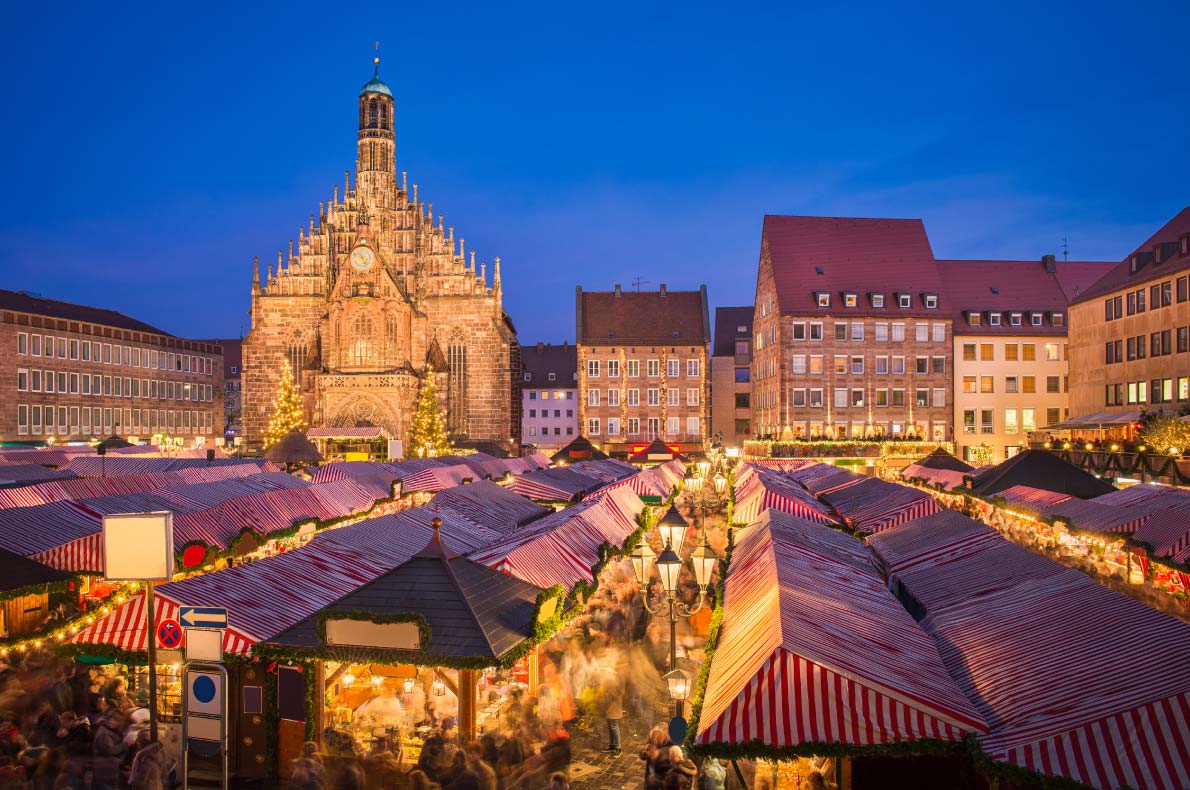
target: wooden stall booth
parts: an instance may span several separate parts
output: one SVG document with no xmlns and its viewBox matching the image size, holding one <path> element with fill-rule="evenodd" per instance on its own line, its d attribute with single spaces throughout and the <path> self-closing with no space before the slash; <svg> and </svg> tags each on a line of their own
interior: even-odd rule
<svg viewBox="0 0 1190 790">
<path fill-rule="evenodd" d="M 412 558 L 253 649 L 255 654 L 304 666 L 312 686 L 307 730 L 314 733 L 326 758 L 391 755 L 405 766 L 413 765 L 430 736 L 457 737 L 462 744 L 487 731 L 514 723 L 520 698 L 532 680 L 529 659 L 536 643 L 552 634 L 560 620 L 563 597 L 556 589 L 546 590 L 449 552 L 440 538 L 441 520 L 435 516 L 431 540 Z M 286 745 L 296 739 L 280 734 L 278 756 L 284 766 Z"/>
</svg>

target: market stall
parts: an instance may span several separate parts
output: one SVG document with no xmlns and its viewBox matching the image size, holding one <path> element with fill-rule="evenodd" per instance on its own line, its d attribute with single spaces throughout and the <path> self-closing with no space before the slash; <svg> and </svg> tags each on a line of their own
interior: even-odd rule
<svg viewBox="0 0 1190 790">
<path fill-rule="evenodd" d="M 253 648 L 253 654 L 279 660 L 308 662 L 315 674 L 315 718 L 326 748 L 332 747 L 340 753 L 363 754 L 396 742 L 412 760 L 431 731 L 450 728 L 448 717 L 457 719 L 459 735 L 468 741 L 484 730 L 499 727 L 521 684 L 511 669 L 560 624 L 564 599 L 557 590 L 545 590 L 451 552 L 441 538 L 442 520 L 434 518 L 431 539 L 407 561 L 337 599 Z"/>
<path fill-rule="evenodd" d="M 1009 542 L 959 514 L 938 515 L 895 527 L 868 538 L 899 590 L 921 610 L 922 626 L 936 640 L 946 667 L 992 727 L 977 738 L 981 748 L 992 759 L 1047 775 L 1064 776 L 1094 787 L 1190 787 L 1190 655 L 1190 626 L 1103 586 L 1083 574 Z"/>
<path fill-rule="evenodd" d="M 869 551 L 856 539 L 815 522 L 770 510 L 741 533 L 733 551 L 724 589 L 722 624 L 701 697 L 698 719 L 692 723 L 694 748 L 703 753 L 731 757 L 744 756 L 786 764 L 783 773 L 797 775 L 820 769 L 822 757 L 864 758 L 887 754 L 950 755 L 958 752 L 966 734 L 986 732 L 987 724 L 948 673 L 934 642 L 888 591 Z M 950 767 L 925 761 L 916 767 L 934 776 Z M 838 775 L 825 777 L 834 782 L 856 766 L 839 764 Z"/>
</svg>

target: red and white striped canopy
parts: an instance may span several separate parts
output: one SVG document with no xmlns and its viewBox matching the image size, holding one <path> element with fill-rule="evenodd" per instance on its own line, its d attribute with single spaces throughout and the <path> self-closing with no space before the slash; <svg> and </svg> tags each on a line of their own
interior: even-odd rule
<svg viewBox="0 0 1190 790">
<path fill-rule="evenodd" d="M 846 486 L 832 489 L 819 495 L 821 500 L 831 506 L 843 521 L 854 529 L 869 534 L 879 532 L 905 522 L 938 512 L 943 508 L 928 493 L 906 486 L 888 482 L 875 478 L 864 478 Z"/>
<path fill-rule="evenodd" d="M 93 455 L 73 456 L 63 469 L 82 477 L 122 476 L 157 473 L 199 468 L 210 468 L 220 466 L 250 465 L 256 467 L 256 471 L 280 471 L 279 467 L 263 459 L 217 458 L 209 463 L 204 457 L 147 457 L 127 456 L 123 457 L 110 455 L 103 457 Z"/>
<path fill-rule="evenodd" d="M 811 743 L 867 746 L 922 739 L 959 740 L 967 733 L 986 731 L 986 724 L 947 672 L 934 643 L 885 587 L 868 551 L 856 540 L 831 528 L 770 510 L 743 532 L 735 547 L 725 589 L 723 625 L 711 666 L 696 738 L 701 745 L 758 743 L 773 749 Z"/>
<path fill-rule="evenodd" d="M 996 536 L 986 538 L 986 527 L 964 524 L 965 517 L 953 514 L 925 519 L 874 535 L 868 540 L 884 560 L 897 585 L 924 610 L 923 626 L 936 639 L 945 663 L 992 728 L 978 740 L 992 758 L 1046 774 L 1066 776 L 1093 787 L 1114 788 L 1126 785 L 1137 788 L 1190 787 L 1190 638 L 1189 625 L 1106 588 L 1086 576 Z"/>
<path fill-rule="evenodd" d="M 736 521 L 747 523 L 757 520 L 766 510 L 774 509 L 825 524 L 833 520 L 829 510 L 798 483 L 790 479 L 790 475 L 771 468 L 745 465 L 735 478 L 735 504 L 733 515 Z"/>
<path fill-rule="evenodd" d="M 111 495 L 152 491 L 172 486 L 213 482 L 261 474 L 259 468 L 253 464 L 239 464 L 135 475 L 61 479 L 16 488 L 0 489 L 0 508 L 32 506 L 51 502 Z"/>
<path fill-rule="evenodd" d="M 176 617 L 178 605 L 227 607 L 229 627 L 225 641 L 226 652 L 245 655 L 252 645 L 280 633 L 330 603 L 409 559 L 425 546 L 431 534 L 432 508 L 424 507 L 331 530 L 318 535 L 305 547 L 254 562 L 156 587 L 156 621 Z M 106 644 L 126 650 L 145 650 L 143 596 L 136 596 L 67 640 L 76 644 Z M 500 535 L 445 509 L 441 512 L 443 541 L 452 551 L 466 551 Z"/>
<path fill-rule="evenodd" d="M 510 485 L 512 491 L 538 501 L 549 501 L 553 502 L 568 501 L 576 496 L 594 491 L 601 486 L 601 481 L 596 477 L 576 471 L 568 467 L 558 467 L 529 472 L 514 478 Z"/>
<path fill-rule="evenodd" d="M 935 486 L 948 491 L 964 484 L 964 477 L 971 473 L 957 470 L 936 468 L 928 466 L 923 466 L 915 463 L 907 466 L 901 471 L 901 478 L 908 481 L 918 481 L 928 486 Z"/>
<path fill-rule="evenodd" d="M 592 568 L 600 561 L 599 549 L 605 543 L 619 549 L 637 529 L 636 516 L 645 508 L 638 496 L 628 488 L 606 489 L 598 496 L 550 515 L 513 534 L 508 538 L 471 554 L 471 559 L 541 587 L 562 584 L 568 591 L 581 581 L 593 582 Z"/>
</svg>

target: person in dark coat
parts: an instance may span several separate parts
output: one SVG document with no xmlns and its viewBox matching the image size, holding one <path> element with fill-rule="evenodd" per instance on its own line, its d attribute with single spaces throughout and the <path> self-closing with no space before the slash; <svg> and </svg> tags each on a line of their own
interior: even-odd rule
<svg viewBox="0 0 1190 790">
<path fill-rule="evenodd" d="M 126 748 L 121 730 L 122 716 L 118 711 L 111 710 L 95 727 L 92 739 L 93 769 L 93 777 L 92 786 L 93 790 L 115 790 L 119 777 L 120 757 Z"/>
</svg>

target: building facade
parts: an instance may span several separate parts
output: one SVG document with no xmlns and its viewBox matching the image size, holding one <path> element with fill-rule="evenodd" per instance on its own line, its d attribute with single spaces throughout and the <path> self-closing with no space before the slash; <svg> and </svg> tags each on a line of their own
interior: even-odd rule
<svg viewBox="0 0 1190 790">
<path fill-rule="evenodd" d="M 756 436 L 778 439 L 883 436 L 949 440 L 952 436 L 951 376 L 952 344 L 950 316 L 939 270 L 920 220 L 769 216 L 764 219 L 753 325 L 752 430 Z"/>
<path fill-rule="evenodd" d="M 243 434 L 242 413 L 242 341 L 238 339 L 215 340 L 223 350 L 224 373 L 224 433 L 225 443 L 230 446 L 236 444 Z"/>
<path fill-rule="evenodd" d="M 1092 427 L 1106 423 L 1124 426 L 1138 419 L 1142 411 L 1176 411 L 1190 402 L 1190 208 L 1188 206 L 1073 301 L 1070 310 L 1070 336 L 1071 422 Z"/>
<path fill-rule="evenodd" d="M 711 432 L 713 436 L 721 436 L 723 445 L 736 448 L 751 436 L 751 402 L 752 324 L 754 307 L 718 307 L 715 312 L 714 341 L 712 346 L 711 417 Z"/>
<path fill-rule="evenodd" d="M 1037 261 L 940 261 L 944 289 L 953 317 L 953 386 L 955 445 L 963 459 L 977 465 L 998 463 L 1015 454 L 1032 438 L 1069 417 L 1068 303 L 1105 273 L 1113 263 L 1058 261 L 1050 254 Z"/>
<path fill-rule="evenodd" d="M 0 368 L 3 387 L 12 394 L 0 407 L 0 441 L 35 444 L 86 441 L 113 435 L 149 441 L 156 433 L 182 439 L 186 447 L 214 446 L 223 433 L 223 350 L 215 343 L 180 338 L 117 312 L 54 300 L 24 292 L 0 291 L 0 341 L 9 349 Z"/>
<path fill-rule="evenodd" d="M 252 287 L 252 327 L 243 344 L 243 423 L 247 445 L 258 446 L 264 434 L 283 363 L 288 361 L 301 391 L 311 427 L 351 427 L 363 421 L 382 428 L 393 438 L 406 439 L 420 382 L 429 375 L 436 378 L 452 439 L 463 444 L 489 442 L 514 449 L 519 446 L 520 360 L 513 325 L 503 310 L 500 259 L 495 258 L 491 273 L 469 253 L 456 233 L 395 167 L 394 101 L 390 88 L 376 74 L 359 92 L 355 183 L 347 172 L 341 195 L 338 187 L 301 228 L 287 255 L 279 250 L 275 272 L 270 262 L 263 277 L 257 262 Z"/>
<path fill-rule="evenodd" d="M 565 342 L 560 345 L 540 343 L 522 348 L 522 398 L 521 402 L 522 424 L 521 436 L 524 443 L 543 450 L 556 450 L 571 442 L 578 433 L 578 401 L 577 348 Z"/>
<path fill-rule="evenodd" d="M 709 367 L 710 322 L 705 285 L 697 291 L 669 291 L 663 283 L 658 291 L 626 292 L 617 284 L 613 292 L 586 292 L 576 287 L 576 316 L 579 425 L 589 440 L 610 454 L 627 455 L 659 438 L 684 452 L 702 452 L 708 435 L 710 382 Z"/>
</svg>

